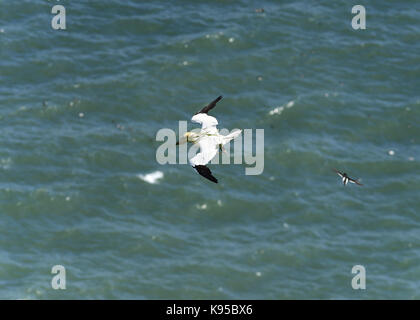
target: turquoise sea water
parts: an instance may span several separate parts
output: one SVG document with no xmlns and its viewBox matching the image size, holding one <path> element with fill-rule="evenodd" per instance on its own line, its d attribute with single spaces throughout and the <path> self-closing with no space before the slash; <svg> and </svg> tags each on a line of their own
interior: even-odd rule
<svg viewBox="0 0 420 320">
<path fill-rule="evenodd" d="M 51 9 L 58 1 L 24 0 L 18 1 L 0 0 L 0 299 L 420 299 L 420 70 L 420 5 L 418 1 L 371 1 L 363 3 L 347 1 L 146 1 L 59 1 L 67 10 L 67 30 L 53 30 Z M 245 175 L 245 165 L 212 165 L 211 169 L 220 182 L 216 185 L 200 177 L 187 165 L 159 165 L 156 161 L 156 132 L 162 128 L 178 129 L 178 120 L 189 120 L 193 113 L 220 94 L 224 96 L 212 114 L 217 117 L 221 128 L 265 129 L 264 173 L 256 176 Z M 351 29 L 352 7 L 357 4 L 366 5 L 366 30 Z M 62 264 L 66 269 L 66 290 L 51 289 L 51 267 Z M 353 265 L 363 265 L 366 270 L 366 290 L 352 290 Z M 343 186 L 332 168 L 341 169 L 364 184 Z M 160 171 L 163 176 L 154 183 L 146 182 L 143 176 Z"/>
</svg>

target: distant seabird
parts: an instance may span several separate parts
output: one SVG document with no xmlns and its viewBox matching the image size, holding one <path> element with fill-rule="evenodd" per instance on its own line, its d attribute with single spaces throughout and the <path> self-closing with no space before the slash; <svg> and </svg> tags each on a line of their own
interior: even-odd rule
<svg viewBox="0 0 420 320">
<path fill-rule="evenodd" d="M 206 165 L 213 159 L 219 150 L 223 150 L 223 145 L 227 144 L 233 139 L 239 136 L 242 130 L 237 130 L 225 136 L 220 134 L 217 128 L 218 123 L 217 119 L 207 114 L 207 113 L 216 106 L 217 102 L 221 100 L 223 96 L 220 96 L 203 108 L 192 117 L 191 121 L 202 125 L 201 129 L 199 133 L 191 132 L 186 132 L 183 137 L 177 144 L 181 144 L 187 142 L 198 143 L 200 147 L 200 152 L 190 159 L 189 161 L 193 168 L 201 175 L 214 183 L 218 183 L 218 181 L 212 174 L 210 170 Z"/>
<path fill-rule="evenodd" d="M 338 169 L 333 169 L 342 179 L 343 184 L 345 185 L 349 182 L 357 184 L 361 186 L 363 185 L 356 180 L 349 177 L 348 176 L 346 173 L 343 173 L 337 170 Z"/>
</svg>

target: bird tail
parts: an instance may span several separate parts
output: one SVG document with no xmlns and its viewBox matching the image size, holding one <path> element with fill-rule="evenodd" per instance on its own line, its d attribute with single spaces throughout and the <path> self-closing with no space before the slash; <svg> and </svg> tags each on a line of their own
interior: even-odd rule
<svg viewBox="0 0 420 320">
<path fill-rule="evenodd" d="M 242 132 L 242 130 L 239 130 L 239 129 L 223 137 L 223 145 L 228 143 L 232 140 L 239 136 Z"/>
</svg>

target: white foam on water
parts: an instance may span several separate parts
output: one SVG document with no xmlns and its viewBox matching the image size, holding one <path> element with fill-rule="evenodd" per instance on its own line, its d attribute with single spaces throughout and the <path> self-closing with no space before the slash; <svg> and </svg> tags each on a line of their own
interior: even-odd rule
<svg viewBox="0 0 420 320">
<path fill-rule="evenodd" d="M 295 102 L 292 100 L 293 101 L 289 101 L 288 103 L 281 106 L 279 106 L 275 108 L 269 112 L 269 115 L 281 114 L 284 110 L 286 108 L 290 108 L 294 106 Z"/>
<path fill-rule="evenodd" d="M 206 210 L 207 208 L 207 204 L 203 204 L 201 205 L 197 204 L 196 207 L 197 209 L 202 210 Z"/>
<path fill-rule="evenodd" d="M 146 182 L 151 184 L 155 184 L 158 183 L 158 180 L 162 179 L 164 175 L 163 172 L 159 171 L 156 171 L 151 173 L 143 175 L 144 174 L 138 174 L 137 177 Z"/>
<path fill-rule="evenodd" d="M 0 168 L 5 169 L 5 170 L 10 168 L 10 167 L 12 163 L 12 161 L 10 157 L 6 158 L 1 158 L 0 161 Z"/>
<path fill-rule="evenodd" d="M 286 104 L 286 108 L 290 108 L 294 106 L 295 102 L 293 100 L 291 101 Z"/>
<path fill-rule="evenodd" d="M 281 114 L 284 109 L 284 107 L 282 106 L 278 107 L 277 107 L 270 111 L 269 114 L 272 115 L 277 114 Z"/>
<path fill-rule="evenodd" d="M 206 38 L 208 39 L 212 38 L 213 39 L 219 39 L 219 38 L 222 33 L 218 33 L 220 34 L 206 34 Z"/>
</svg>

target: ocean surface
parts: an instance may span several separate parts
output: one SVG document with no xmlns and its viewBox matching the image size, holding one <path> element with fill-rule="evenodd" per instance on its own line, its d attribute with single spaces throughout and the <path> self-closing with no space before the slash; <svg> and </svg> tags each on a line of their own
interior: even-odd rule
<svg viewBox="0 0 420 320">
<path fill-rule="evenodd" d="M 276 1 L 132 0 L 82 1 L 0 0 L 0 299 L 420 299 L 420 1 Z M 156 133 L 164 127 L 178 132 L 178 121 L 189 120 L 194 113 L 221 94 L 223 98 L 211 113 L 218 118 L 220 128 L 264 129 L 264 172 L 259 175 L 245 175 L 247 164 L 209 165 L 219 184 L 215 184 L 198 175 L 189 165 L 172 164 L 160 165 L 156 160 L 156 150 L 164 143 L 156 140 Z M 351 8 L 358 3 L 366 7 L 366 30 L 353 30 Z M 51 8 L 58 3 L 66 8 L 66 30 L 53 30 Z M 66 269 L 66 290 L 52 289 L 52 267 L 60 264 Z M 361 264 L 366 270 L 366 289 L 352 289 L 352 267 Z M 333 168 L 344 171 L 365 185 L 343 185 Z M 188 129 L 198 127 L 189 121 Z"/>
</svg>

